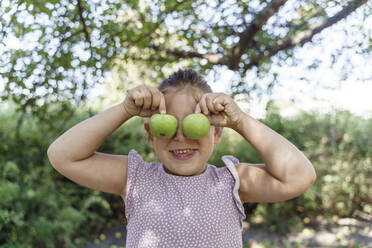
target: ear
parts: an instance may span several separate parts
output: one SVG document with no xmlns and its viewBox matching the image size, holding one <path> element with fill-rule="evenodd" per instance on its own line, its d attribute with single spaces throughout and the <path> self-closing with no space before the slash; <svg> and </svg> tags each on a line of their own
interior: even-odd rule
<svg viewBox="0 0 372 248">
<path fill-rule="evenodd" d="M 153 137 L 150 130 L 149 125 L 149 121 L 146 119 L 144 122 L 144 127 L 148 135 L 148 139 L 152 142 L 153 141 Z"/>
<path fill-rule="evenodd" d="M 223 127 L 214 127 L 214 144 L 219 144 L 223 131 Z"/>
</svg>

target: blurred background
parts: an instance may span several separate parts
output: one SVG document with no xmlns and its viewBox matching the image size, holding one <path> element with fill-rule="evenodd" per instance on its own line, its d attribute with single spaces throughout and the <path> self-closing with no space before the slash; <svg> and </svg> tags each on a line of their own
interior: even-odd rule
<svg viewBox="0 0 372 248">
<path fill-rule="evenodd" d="M 244 204 L 247 218 L 244 224 L 243 242 L 245 247 L 372 247 L 372 99 L 372 2 L 365 0 L 323 1 L 297 0 L 208 1 L 90 0 L 1 0 L 0 8 L 0 247 L 125 247 L 125 217 L 123 204 L 120 197 L 84 188 L 63 177 L 50 164 L 46 152 L 50 144 L 64 132 L 76 124 L 124 100 L 128 90 L 140 84 L 156 86 L 166 77 L 181 68 L 193 68 L 201 73 L 216 92 L 224 92 L 233 96 L 243 110 L 278 132 L 298 147 L 312 162 L 317 172 L 317 181 L 306 193 L 294 199 L 282 203 Z M 146 138 L 142 118 L 132 118 L 115 132 L 102 145 L 98 151 L 114 154 L 127 154 L 133 147 L 148 161 L 155 160 L 155 154 Z M 226 128 L 221 142 L 215 149 L 209 163 L 222 166 L 221 155 L 232 154 L 242 161 L 254 163 L 262 162 L 257 153 L 240 135 Z"/>
</svg>

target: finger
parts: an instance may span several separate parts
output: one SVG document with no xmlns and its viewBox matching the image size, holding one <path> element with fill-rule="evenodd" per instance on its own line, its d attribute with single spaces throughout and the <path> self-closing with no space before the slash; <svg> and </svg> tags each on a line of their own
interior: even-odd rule
<svg viewBox="0 0 372 248">
<path fill-rule="evenodd" d="M 199 104 L 197 104 L 195 109 L 194 112 L 195 113 L 201 113 L 201 109 Z"/>
<path fill-rule="evenodd" d="M 159 112 L 162 114 L 166 114 L 166 107 L 164 95 L 163 93 L 159 91 L 160 95 L 160 99 Z"/>
<path fill-rule="evenodd" d="M 220 112 L 224 110 L 225 109 L 224 104 L 224 100 L 225 100 L 224 96 L 220 95 L 221 96 L 217 96 L 213 101 L 215 108 L 218 112 Z"/>
<path fill-rule="evenodd" d="M 144 100 L 143 105 L 143 109 L 150 109 L 152 102 L 152 95 L 150 90 L 147 87 L 143 89 Z"/>
<path fill-rule="evenodd" d="M 154 87 L 150 87 L 149 89 L 152 95 L 152 99 L 151 110 L 155 110 L 159 108 L 161 96 L 160 95 L 160 91 L 159 91 L 155 88 Z"/>
<path fill-rule="evenodd" d="M 142 107 L 143 103 L 143 97 L 141 92 L 139 91 L 135 91 L 132 96 L 136 106 L 138 107 Z"/>
<path fill-rule="evenodd" d="M 206 100 L 207 106 L 210 112 L 215 113 L 213 114 L 217 114 L 218 113 L 215 108 L 213 101 L 214 99 L 213 100 L 213 95 L 210 95 L 206 97 Z"/>
<path fill-rule="evenodd" d="M 201 113 L 202 112 L 206 115 L 210 114 L 209 113 L 208 108 L 206 102 L 206 98 L 207 94 L 204 94 L 201 98 L 200 102 L 199 103 L 201 109 Z"/>
</svg>

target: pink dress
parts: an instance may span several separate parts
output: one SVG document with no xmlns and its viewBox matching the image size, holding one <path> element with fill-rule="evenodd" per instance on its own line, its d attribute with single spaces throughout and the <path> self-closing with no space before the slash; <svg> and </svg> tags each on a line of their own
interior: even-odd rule
<svg viewBox="0 0 372 248">
<path fill-rule="evenodd" d="M 205 171 L 200 175 L 188 177 L 176 176 L 165 172 L 162 163 L 147 163 L 133 148 L 128 154 L 128 165 L 127 184 L 125 201 L 125 212 L 127 220 L 127 231 L 126 248 L 197 248 L 242 248 L 242 222 L 245 218 L 244 209 L 238 195 L 239 180 L 235 165 L 240 162 L 232 156 L 223 156 L 222 159 L 226 166 L 221 168 L 208 164 Z"/>
</svg>

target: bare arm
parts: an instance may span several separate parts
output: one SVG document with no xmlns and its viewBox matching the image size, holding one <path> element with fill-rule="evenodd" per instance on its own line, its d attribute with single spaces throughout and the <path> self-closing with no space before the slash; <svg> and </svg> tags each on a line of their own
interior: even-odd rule
<svg viewBox="0 0 372 248">
<path fill-rule="evenodd" d="M 126 121 L 131 117 L 126 113 L 122 103 L 120 103 L 92 117 L 77 124 L 68 130 L 51 144 L 47 152 L 57 151 L 63 156 L 63 160 L 74 161 L 82 160 L 91 156 L 101 146 L 105 139 L 117 129 Z"/>
<path fill-rule="evenodd" d="M 310 161 L 295 146 L 282 136 L 259 121 L 246 114 L 244 114 L 239 125 L 234 128 L 240 134 L 250 143 L 259 154 L 264 162 L 264 167 L 246 166 L 250 164 L 243 164 L 237 167 L 241 182 L 240 192 L 241 197 L 244 202 L 274 202 L 286 200 L 297 196 L 305 192 L 314 182 L 316 178 L 316 173 Z"/>
<path fill-rule="evenodd" d="M 237 166 L 240 181 L 239 196 L 243 202 L 274 202 L 286 200 L 297 196 L 303 193 L 312 185 L 316 178 L 316 173 L 310 161 L 295 146 L 282 136 L 262 123 L 243 112 L 231 97 L 223 93 L 207 93 L 202 96 L 200 101 L 196 107 L 195 112 L 203 112 L 210 120 L 212 125 L 232 128 L 245 138 L 254 148 L 259 154 L 263 160 L 264 164 L 254 164 L 242 163 Z"/>
<path fill-rule="evenodd" d="M 96 152 L 106 138 L 131 117 L 125 110 L 122 102 L 94 116 L 75 125 L 64 133 L 51 144 L 47 152 L 50 161 L 54 168 L 62 174 L 75 182 L 92 189 L 96 189 L 102 191 L 115 194 L 123 194 L 126 182 L 126 177 L 127 157 L 123 155 L 113 155 Z"/>
<path fill-rule="evenodd" d="M 129 91 L 124 101 L 94 116 L 75 125 L 64 133 L 51 144 L 47 152 L 49 160 L 55 169 L 63 175 L 75 182 L 86 187 L 109 193 L 120 195 L 124 200 L 126 187 L 128 159 L 126 155 L 114 155 L 101 153 L 95 151 L 101 146 L 105 139 L 129 119 L 134 116 L 148 117 L 157 112 L 166 112 L 164 97 L 162 93 L 154 87 L 146 86 L 139 86 Z"/>
</svg>

